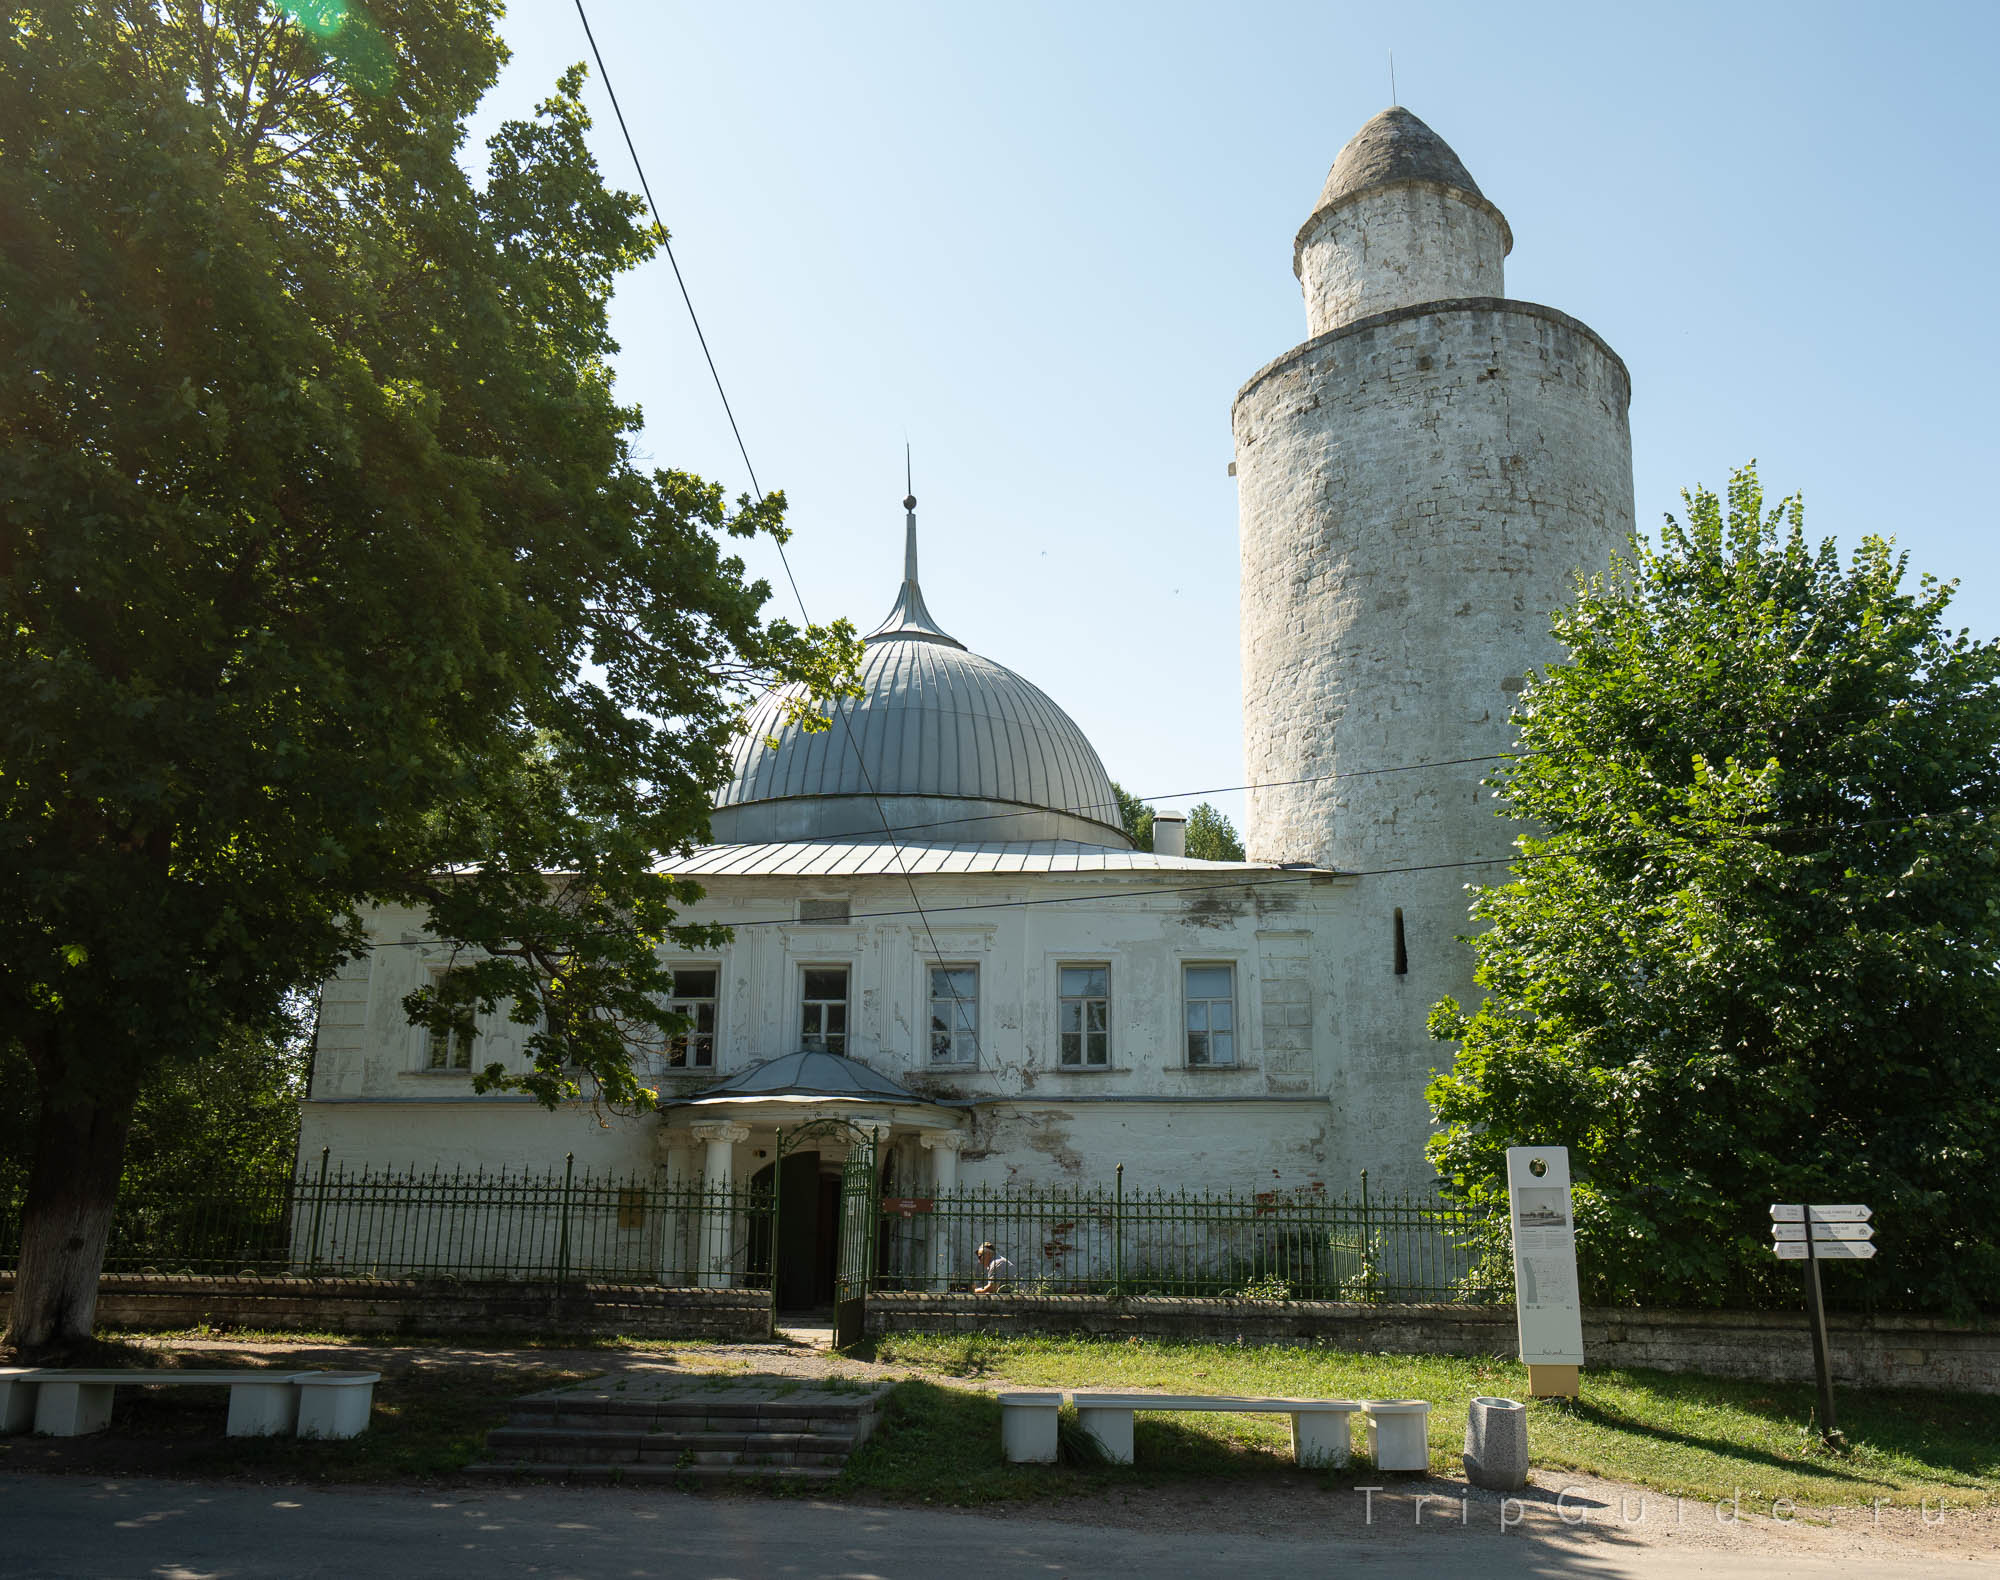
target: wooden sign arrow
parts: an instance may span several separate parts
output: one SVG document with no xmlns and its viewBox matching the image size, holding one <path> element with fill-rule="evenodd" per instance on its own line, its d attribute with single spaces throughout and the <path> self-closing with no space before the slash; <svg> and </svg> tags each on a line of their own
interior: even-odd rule
<svg viewBox="0 0 2000 1580">
<path fill-rule="evenodd" d="M 1854 1259 L 1864 1260 L 1874 1258 L 1877 1253 L 1876 1246 L 1868 1242 L 1821 1240 L 1815 1238 L 1810 1248 L 1811 1254 L 1819 1261 Z M 1809 1248 L 1804 1240 L 1774 1242 L 1772 1248 L 1778 1259 L 1803 1261 L 1808 1258 Z"/>
<path fill-rule="evenodd" d="M 1833 1241 L 1871 1241 L 1874 1233 L 1873 1224 L 1845 1222 L 1815 1222 L 1810 1225 L 1813 1240 L 1817 1245 Z M 1771 1226 L 1774 1239 L 1781 1241 L 1802 1241 L 1807 1237 L 1808 1225 L 1804 1223 L 1775 1223 Z"/>
<path fill-rule="evenodd" d="M 1805 1221 L 1809 1210 L 1813 1222 L 1868 1222 L 1872 1217 L 1872 1209 L 1865 1205 L 1813 1205 L 1809 1207 L 1798 1204 L 1772 1204 L 1769 1209 L 1771 1219 L 1776 1222 L 1799 1223 Z"/>
</svg>

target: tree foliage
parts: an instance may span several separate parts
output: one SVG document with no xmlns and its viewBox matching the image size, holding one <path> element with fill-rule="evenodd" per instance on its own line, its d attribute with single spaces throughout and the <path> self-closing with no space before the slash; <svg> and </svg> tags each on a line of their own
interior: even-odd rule
<svg viewBox="0 0 2000 1580">
<path fill-rule="evenodd" d="M 1185 833 L 1186 855 L 1198 859 L 1216 861 L 1244 861 L 1244 848 L 1231 821 L 1210 803 L 1202 802 L 1188 814 Z"/>
<path fill-rule="evenodd" d="M 1111 786 L 1117 803 L 1120 823 L 1137 850 L 1152 851 L 1152 830 L 1155 808 L 1126 791 L 1114 781 Z"/>
<path fill-rule="evenodd" d="M 1185 831 L 1186 855 L 1197 859 L 1221 861 L 1240 861 L 1244 859 L 1243 845 L 1231 821 L 1210 803 L 1199 803 L 1187 816 Z M 1153 827 L 1156 809 L 1113 782 L 1112 788 L 1117 801 L 1121 824 L 1137 850 L 1153 851 Z"/>
<path fill-rule="evenodd" d="M 29 1326 L 72 1328 L 136 1094 L 157 1066 L 208 1049 L 362 947 L 361 909 L 376 900 L 415 903 L 477 960 L 462 996 L 412 1006 L 442 1024 L 503 1004 L 536 1027 L 530 1073 L 483 1072 L 555 1102 L 583 1086 L 613 1102 L 644 1103 L 626 1047 L 660 1030 L 658 946 L 695 890 L 654 868 L 702 835 L 745 687 L 787 678 L 812 700 L 852 685 L 853 633 L 771 623 L 729 540 L 785 533 L 782 495 L 752 505 L 685 473 L 640 468 L 630 445 L 640 414 L 614 399 L 606 307 L 613 283 L 658 244 L 638 199 L 606 188 L 586 147 L 581 67 L 565 72 L 535 116 L 495 132 L 482 185 L 458 164 L 463 125 L 503 60 L 492 0 L 398 0 L 282 8 L 256 0 L 95 0 L 13 7 L 0 47 L 0 780 L 0 1028 L 34 1068 L 42 1109 L 21 1282 L 62 1263 L 73 1290 Z"/>
<path fill-rule="evenodd" d="M 199 1056 L 160 1062 L 141 1082 L 132 1116 L 119 1189 L 121 1200 L 138 1196 L 185 1202 L 290 1176 L 294 1166 L 310 1056 L 309 1031 L 301 1014 L 262 1028 L 232 1027 Z M 17 1205 L 34 1145 L 39 1107 L 34 1073 L 18 1046 L 0 1046 L 0 1212 Z"/>
<path fill-rule="evenodd" d="M 1512 1143 L 1570 1147 L 1584 1251 L 1601 1299 L 1798 1297 L 1767 1248 L 1770 1202 L 1867 1202 L 1877 1210 L 1880 1258 L 1836 1271 L 1837 1293 L 1947 1310 L 2000 1301 L 2000 911 L 2000 648 L 1945 627 L 1950 585 L 1905 586 L 1905 561 L 1872 536 L 1843 565 L 1832 543 L 1809 545 L 1797 497 L 1767 509 L 1753 468 L 1735 474 L 1725 500 L 1696 489 L 1653 549 L 1640 544 L 1555 618 L 1569 660 L 1532 679 L 1517 714 L 1522 749 L 1494 783 L 1528 826 L 1510 881 L 1477 895 L 1479 1006 L 1438 1005 L 1433 1034 L 1462 1044 L 1451 1071 L 1434 1080 L 1434 1161 L 1453 1186 L 1486 1203 L 1504 1198 L 1503 1149 Z"/>
</svg>

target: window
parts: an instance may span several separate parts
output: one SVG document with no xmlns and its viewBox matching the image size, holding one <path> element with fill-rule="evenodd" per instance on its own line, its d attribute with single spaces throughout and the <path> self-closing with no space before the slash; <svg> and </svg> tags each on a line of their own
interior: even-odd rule
<svg viewBox="0 0 2000 1580">
<path fill-rule="evenodd" d="M 712 1068 L 714 1064 L 714 1045 L 719 971 L 713 967 L 675 968 L 672 994 L 668 1007 L 671 1012 L 686 1017 L 689 1024 L 686 1030 L 668 1041 L 665 1061 L 672 1068 Z"/>
<path fill-rule="evenodd" d="M 1188 965 L 1184 967 L 1184 994 L 1186 1061 L 1189 1066 L 1234 1064 L 1234 1036 L 1233 967 L 1226 965 Z"/>
<path fill-rule="evenodd" d="M 1067 1067 L 1108 1067 L 1109 1043 L 1109 970 L 1108 966 L 1061 966 L 1059 974 L 1059 1065 Z"/>
<path fill-rule="evenodd" d="M 1402 975 L 1408 973 L 1408 958 L 1403 908 L 1397 907 L 1393 911 L 1394 941 L 1393 961 L 1395 974 Z"/>
<path fill-rule="evenodd" d="M 850 901 L 846 899 L 800 899 L 799 904 L 799 918 L 800 922 L 848 924 L 851 918 Z"/>
<path fill-rule="evenodd" d="M 849 968 L 841 967 L 808 967 L 803 970 L 801 1045 L 806 1051 L 819 1051 L 846 1056 Z"/>
<path fill-rule="evenodd" d="M 471 1070 L 475 1032 L 469 1027 L 454 1030 L 446 1034 L 427 1029 L 424 1046 L 424 1066 L 431 1071 Z M 466 974 L 460 971 L 434 971 L 431 984 L 433 992 L 441 993 L 450 977 Z"/>
<path fill-rule="evenodd" d="M 976 966 L 931 966 L 928 971 L 930 1009 L 929 1034 L 931 1062 L 940 1064 L 977 1062 L 978 971 Z"/>
</svg>

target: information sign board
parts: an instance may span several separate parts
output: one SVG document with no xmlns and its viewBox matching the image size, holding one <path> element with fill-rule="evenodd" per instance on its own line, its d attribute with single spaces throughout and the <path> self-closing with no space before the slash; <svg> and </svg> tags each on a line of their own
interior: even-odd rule
<svg viewBox="0 0 2000 1580">
<path fill-rule="evenodd" d="M 1866 1205 L 1829 1205 L 1773 1204 L 1768 1208 L 1773 1222 L 1798 1223 L 1805 1221 L 1809 1212 L 1813 1222 L 1868 1222 L 1872 1217 L 1872 1209 Z"/>
<path fill-rule="evenodd" d="M 1521 1359 L 1531 1366 L 1581 1366 L 1584 1358 L 1576 1264 L 1574 1222 L 1566 1147 L 1511 1147 L 1506 1154 L 1512 1224 L 1517 1324 Z"/>
<path fill-rule="evenodd" d="M 1811 1237 L 1817 1245 L 1833 1241 L 1866 1241 L 1874 1239 L 1874 1227 L 1870 1224 L 1840 1222 L 1826 1223 L 1816 1221 L 1810 1225 Z M 1808 1224 L 1802 1223 L 1773 1223 L 1772 1228 L 1773 1239 L 1779 1241 L 1804 1241 L 1807 1237 Z"/>
<path fill-rule="evenodd" d="M 1851 1259 L 1870 1260 L 1878 1253 L 1875 1244 L 1846 1241 L 1832 1241 L 1815 1239 L 1810 1246 L 1803 1240 L 1774 1242 L 1772 1249 L 1779 1260 L 1803 1260 L 1816 1259 L 1823 1262 Z"/>
</svg>

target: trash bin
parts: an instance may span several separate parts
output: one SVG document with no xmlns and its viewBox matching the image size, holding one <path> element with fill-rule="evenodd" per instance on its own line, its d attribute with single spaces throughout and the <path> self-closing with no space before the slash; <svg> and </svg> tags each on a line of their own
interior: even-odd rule
<svg viewBox="0 0 2000 1580">
<path fill-rule="evenodd" d="M 1467 1478 L 1474 1486 L 1497 1491 L 1513 1491 L 1525 1486 L 1529 1465 L 1527 1411 L 1523 1403 L 1506 1398 L 1481 1396 L 1473 1399 L 1469 1407 L 1463 1462 Z"/>
<path fill-rule="evenodd" d="M 1367 1401 L 1362 1407 L 1366 1422 L 1369 1450 L 1378 1470 L 1423 1472 L 1429 1469 L 1428 1436 L 1429 1402 L 1420 1400 Z"/>
</svg>

